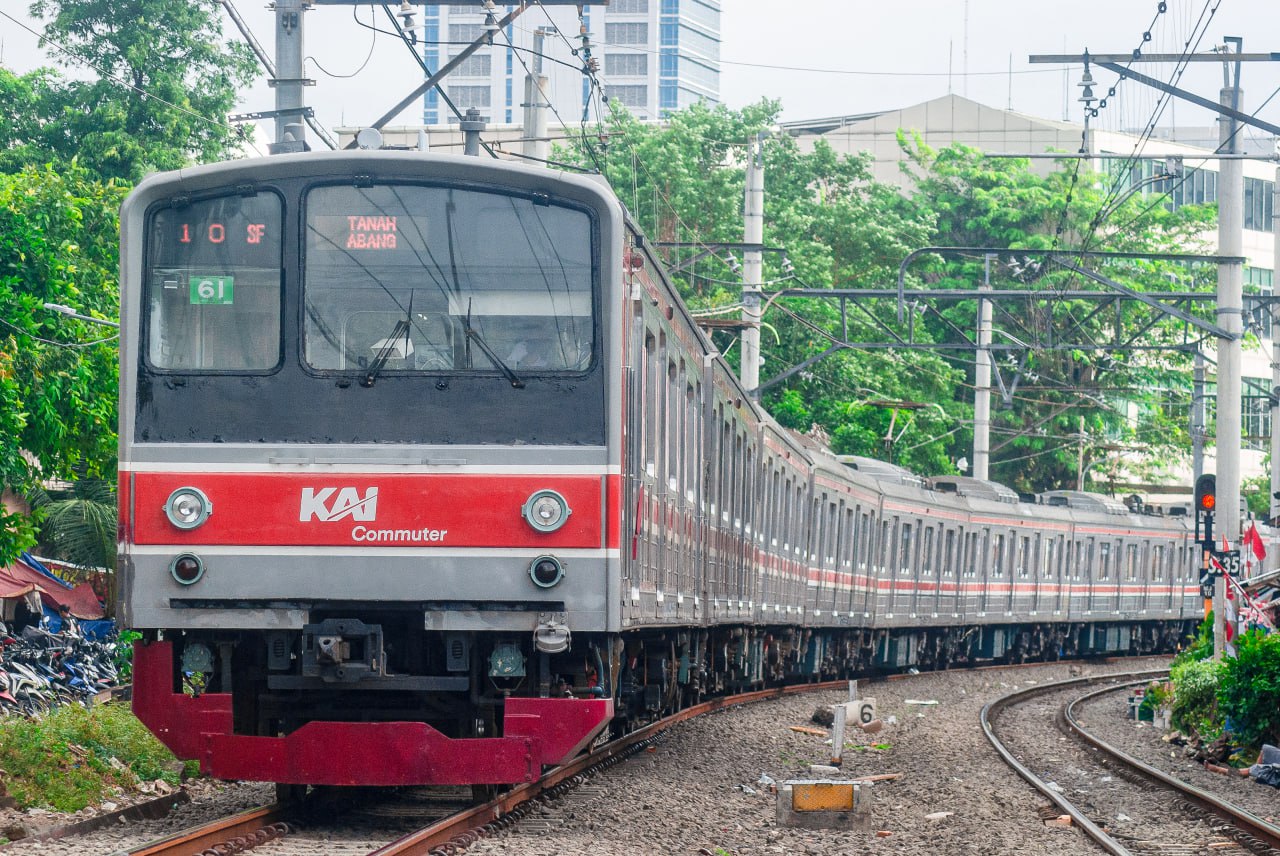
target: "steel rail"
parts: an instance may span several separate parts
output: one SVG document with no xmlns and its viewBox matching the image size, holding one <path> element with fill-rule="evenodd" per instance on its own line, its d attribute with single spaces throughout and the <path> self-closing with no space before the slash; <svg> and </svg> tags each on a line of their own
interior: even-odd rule
<svg viewBox="0 0 1280 856">
<path fill-rule="evenodd" d="M 688 719 L 743 704 L 779 698 L 804 692 L 848 687 L 847 680 L 793 685 L 716 698 L 685 709 L 637 730 L 567 764 L 553 769 L 537 781 L 519 786 L 490 802 L 446 819 L 403 837 L 373 852 L 370 856 L 427 856 L 434 850 L 449 844 L 462 845 L 481 837 L 483 828 L 496 823 L 498 829 L 521 816 L 520 808 L 540 796 L 565 787 L 589 770 L 617 763 L 664 731 Z"/>
<path fill-rule="evenodd" d="M 991 720 L 993 716 L 1013 704 L 1067 687 L 1116 680 L 1127 681 L 1126 686 L 1135 681 L 1167 675 L 1167 669 L 1110 675 L 1085 677 L 1054 682 L 1016 691 L 986 704 L 982 709 L 980 720 L 985 736 L 1005 762 L 1038 791 L 1061 809 L 1066 814 L 1092 839 L 1113 856 L 1132 856 L 1131 852 L 1089 819 L 1072 803 L 1056 791 L 1015 758 L 996 735 Z"/>
<path fill-rule="evenodd" d="M 1065 707 L 1064 718 L 1069 728 L 1084 741 L 1148 779 L 1177 791 L 1182 796 L 1221 817 L 1241 829 L 1249 836 L 1272 848 L 1280 848 L 1280 827 L 1261 819 L 1244 809 L 1226 802 L 1210 793 L 1169 775 L 1131 756 L 1085 730 L 1075 716 L 1076 706 L 1107 693 L 1117 691 L 1116 686 L 1093 691 L 1073 701 Z M 1140 682 L 1124 684 L 1130 686 Z"/>
<path fill-rule="evenodd" d="M 271 805 L 247 811 L 157 840 L 134 849 L 118 851 L 114 856 L 201 856 L 206 853 L 242 852 L 238 849 L 224 849 L 229 845 L 239 845 L 242 850 L 289 832 L 285 820 L 291 807 L 279 802 Z"/>
</svg>

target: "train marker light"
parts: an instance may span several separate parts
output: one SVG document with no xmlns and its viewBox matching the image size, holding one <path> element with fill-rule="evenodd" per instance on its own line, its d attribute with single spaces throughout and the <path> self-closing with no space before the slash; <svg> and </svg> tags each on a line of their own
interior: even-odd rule
<svg viewBox="0 0 1280 856">
<path fill-rule="evenodd" d="M 190 553 L 178 554 L 170 563 L 169 568 L 172 577 L 180 584 L 186 586 L 192 585 L 200 580 L 203 576 L 205 569 L 203 562 L 198 556 Z"/>
<path fill-rule="evenodd" d="M 541 588 L 548 589 L 558 584 L 564 578 L 564 566 L 559 560 L 552 556 L 541 556 L 534 559 L 529 568 L 529 573 L 534 584 Z"/>
<path fill-rule="evenodd" d="M 204 523 L 212 513 L 212 503 L 204 493 L 197 488 L 188 486 L 179 488 L 172 492 L 163 507 L 165 513 L 170 522 L 176 527 L 183 530 L 195 529 Z"/>
<path fill-rule="evenodd" d="M 545 533 L 554 532 L 563 526 L 571 512 L 566 500 L 558 492 L 548 489 L 543 489 L 532 494 L 522 508 L 522 515 L 533 529 Z"/>
</svg>

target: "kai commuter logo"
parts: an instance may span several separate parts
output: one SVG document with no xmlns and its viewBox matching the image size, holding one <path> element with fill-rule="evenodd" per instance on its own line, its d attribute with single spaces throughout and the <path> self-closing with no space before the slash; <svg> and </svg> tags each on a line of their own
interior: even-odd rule
<svg viewBox="0 0 1280 856">
<path fill-rule="evenodd" d="M 325 487 L 320 489 L 306 488 L 302 489 L 299 521 L 306 522 L 317 519 L 323 522 L 337 522 L 348 518 L 353 521 L 375 521 L 378 492 L 378 487 L 368 487 L 362 496 L 356 487 Z"/>
</svg>

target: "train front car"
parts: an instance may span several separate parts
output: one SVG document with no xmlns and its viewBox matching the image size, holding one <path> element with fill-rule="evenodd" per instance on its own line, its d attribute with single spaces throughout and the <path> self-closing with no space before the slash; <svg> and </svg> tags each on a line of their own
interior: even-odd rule
<svg viewBox="0 0 1280 856">
<path fill-rule="evenodd" d="M 205 167 L 148 178 L 122 210 L 121 474 L 123 618 L 145 635 L 135 650 L 134 711 L 173 751 L 217 777 L 301 784 L 502 784 L 529 780 L 589 744 L 614 714 L 600 641 L 617 616 L 608 581 L 618 573 L 618 413 L 622 214 L 613 198 L 592 181 L 479 159 L 388 151 L 298 155 Z"/>
</svg>

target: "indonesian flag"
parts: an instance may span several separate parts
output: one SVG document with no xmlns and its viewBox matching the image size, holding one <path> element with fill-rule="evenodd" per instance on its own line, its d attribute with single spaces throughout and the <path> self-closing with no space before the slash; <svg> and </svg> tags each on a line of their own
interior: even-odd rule
<svg viewBox="0 0 1280 856">
<path fill-rule="evenodd" d="M 1243 545 L 1248 546 L 1251 550 L 1258 561 L 1262 561 L 1266 556 L 1266 552 L 1264 544 L 1255 524 L 1251 522 L 1242 539 Z"/>
</svg>

